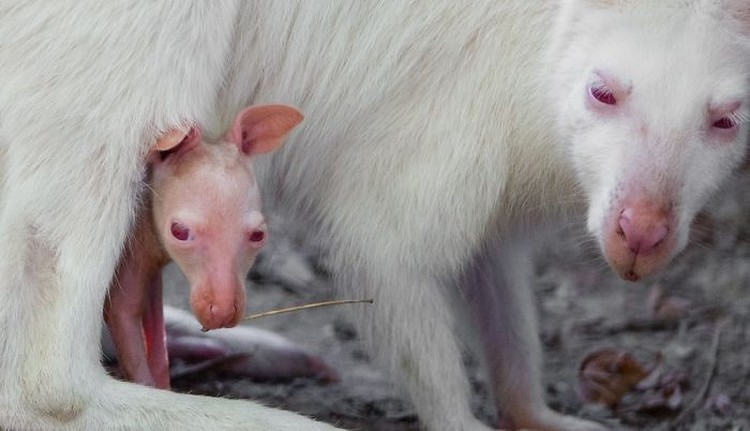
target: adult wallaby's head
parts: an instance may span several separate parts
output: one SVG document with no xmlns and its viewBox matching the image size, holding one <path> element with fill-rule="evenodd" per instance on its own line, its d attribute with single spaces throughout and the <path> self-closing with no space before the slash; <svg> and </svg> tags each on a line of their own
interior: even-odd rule
<svg viewBox="0 0 750 431">
<path fill-rule="evenodd" d="M 551 56 L 556 74 L 550 78 L 558 125 L 588 201 L 588 229 L 597 239 L 610 265 L 624 278 L 635 281 L 661 267 L 686 246 L 690 225 L 696 214 L 722 183 L 741 163 L 746 151 L 750 113 L 750 3 L 742 0 L 668 0 L 568 0 L 565 4 L 553 38 Z"/>
</svg>

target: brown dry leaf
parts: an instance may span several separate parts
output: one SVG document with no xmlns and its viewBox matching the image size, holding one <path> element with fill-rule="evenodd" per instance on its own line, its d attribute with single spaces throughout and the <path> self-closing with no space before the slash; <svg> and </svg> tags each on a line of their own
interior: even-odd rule
<svg viewBox="0 0 750 431">
<path fill-rule="evenodd" d="M 653 416 L 661 416 L 667 414 L 673 414 L 682 408 L 683 398 L 683 392 L 680 386 L 667 386 L 653 389 L 639 395 L 634 403 L 630 408 L 634 411 L 641 414 L 645 414 Z"/>
<path fill-rule="evenodd" d="M 684 399 L 683 394 L 688 385 L 688 380 L 687 375 L 681 372 L 671 371 L 662 374 L 656 386 L 649 388 L 642 393 L 632 407 L 633 410 L 639 413 L 653 415 L 673 414 L 683 408 Z"/>
<path fill-rule="evenodd" d="M 618 408 L 619 413 L 632 412 L 654 416 L 673 415 L 683 408 L 684 398 L 684 392 L 689 386 L 689 378 L 686 372 L 675 370 L 667 370 L 662 361 L 661 356 L 657 355 L 655 365 L 648 375 L 635 386 Z"/>
<path fill-rule="evenodd" d="M 654 361 L 647 367 L 641 364 L 628 352 L 612 348 L 606 348 L 590 353 L 583 361 L 578 372 L 578 394 L 584 402 L 601 404 L 617 410 L 620 414 L 627 412 L 652 415 L 674 414 L 683 408 L 684 392 L 690 385 L 688 374 L 682 371 L 666 369 L 661 354 L 657 354 Z"/>
<path fill-rule="evenodd" d="M 579 395 L 584 402 L 603 404 L 610 407 L 616 406 L 624 395 L 649 374 L 646 370 L 630 353 L 615 348 L 605 348 L 591 353 L 584 358 L 578 372 L 578 389 Z"/>
</svg>

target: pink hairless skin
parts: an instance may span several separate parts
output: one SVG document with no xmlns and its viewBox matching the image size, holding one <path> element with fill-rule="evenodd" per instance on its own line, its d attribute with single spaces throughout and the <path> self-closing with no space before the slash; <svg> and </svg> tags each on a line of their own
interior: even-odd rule
<svg viewBox="0 0 750 431">
<path fill-rule="evenodd" d="M 204 141 L 198 128 L 170 130 L 157 140 L 148 158 L 151 190 L 128 241 L 105 303 L 104 316 L 117 352 L 121 372 L 126 379 L 150 386 L 170 388 L 162 298 L 161 269 L 173 259 L 181 269 L 190 283 L 190 302 L 195 316 L 205 329 L 233 327 L 242 319 L 245 303 L 245 278 L 267 236 L 258 189 L 250 162 L 257 155 L 273 151 L 281 145 L 284 137 L 304 118 L 295 108 L 281 105 L 250 106 L 238 114 L 231 129 L 217 142 Z"/>
</svg>

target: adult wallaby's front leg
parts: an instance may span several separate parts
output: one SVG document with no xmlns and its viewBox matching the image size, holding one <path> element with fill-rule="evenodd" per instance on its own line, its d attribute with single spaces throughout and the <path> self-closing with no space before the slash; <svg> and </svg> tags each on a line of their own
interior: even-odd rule
<svg viewBox="0 0 750 431">
<path fill-rule="evenodd" d="M 465 274 L 464 289 L 471 310 L 476 317 L 500 419 L 500 428 L 554 430 L 604 430 L 600 425 L 557 413 L 547 407 L 543 397 L 541 377 L 541 347 L 539 339 L 532 290 L 528 285 L 529 261 L 526 244 L 530 240 L 521 231 L 501 239 L 490 239 L 482 248 Z"/>
<path fill-rule="evenodd" d="M 377 351 L 379 358 L 393 373 L 395 379 L 406 387 L 426 429 L 437 431 L 481 431 L 490 429 L 474 417 L 469 405 L 469 390 L 460 350 L 454 334 L 454 314 L 447 303 L 444 288 L 435 277 L 425 274 L 415 274 L 400 266 L 372 260 L 367 262 L 361 260 L 358 267 L 366 267 L 369 272 L 355 271 L 356 275 L 343 277 L 339 280 L 339 286 L 342 290 L 353 287 L 357 294 L 374 298 L 374 304 L 361 312 L 370 318 L 361 320 L 361 332 L 378 347 L 388 346 Z"/>
</svg>

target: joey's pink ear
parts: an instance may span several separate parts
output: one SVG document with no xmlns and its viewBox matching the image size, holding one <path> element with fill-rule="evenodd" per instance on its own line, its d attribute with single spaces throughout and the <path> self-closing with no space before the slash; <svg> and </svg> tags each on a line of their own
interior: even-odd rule
<svg viewBox="0 0 750 431">
<path fill-rule="evenodd" d="M 171 129 L 159 136 L 151 148 L 148 160 L 150 163 L 154 163 L 165 160 L 170 154 L 180 154 L 195 148 L 201 139 L 201 131 L 196 127 L 184 127 Z"/>
<path fill-rule="evenodd" d="M 169 151 L 174 149 L 179 145 L 190 148 L 196 145 L 200 139 L 200 131 L 195 127 L 191 127 L 189 128 L 178 128 L 172 129 L 161 135 L 156 141 L 153 148 L 158 151 Z"/>
<path fill-rule="evenodd" d="M 303 115 L 295 108 L 283 105 L 259 105 L 247 107 L 236 116 L 234 124 L 225 137 L 227 141 L 235 143 L 244 154 L 252 156 L 273 151 L 279 147 L 288 133 L 303 120 Z"/>
</svg>

